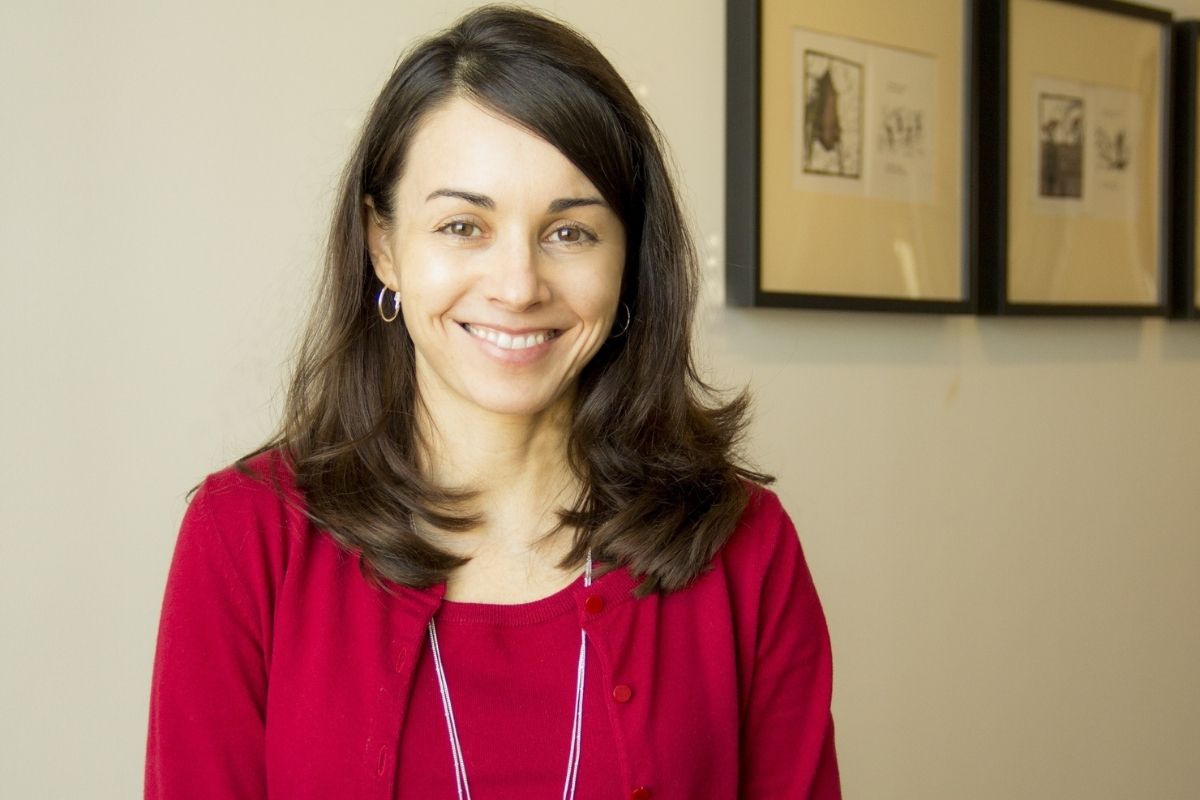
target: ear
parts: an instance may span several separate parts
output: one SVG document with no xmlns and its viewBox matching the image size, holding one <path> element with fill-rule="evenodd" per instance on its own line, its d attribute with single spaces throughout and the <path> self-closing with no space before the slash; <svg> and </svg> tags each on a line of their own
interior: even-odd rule
<svg viewBox="0 0 1200 800">
<path fill-rule="evenodd" d="M 399 277 L 392 253 L 391 246 L 390 230 L 377 211 L 372 197 L 366 194 L 363 199 L 363 217 L 364 233 L 368 251 L 375 273 L 380 282 L 394 292 L 399 292 Z"/>
</svg>

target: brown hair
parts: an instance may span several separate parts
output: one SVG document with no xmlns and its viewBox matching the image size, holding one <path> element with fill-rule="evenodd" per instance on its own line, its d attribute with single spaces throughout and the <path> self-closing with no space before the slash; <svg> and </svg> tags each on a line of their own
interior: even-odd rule
<svg viewBox="0 0 1200 800">
<path fill-rule="evenodd" d="M 465 560 L 434 547 L 416 531 L 418 521 L 448 530 L 467 530 L 480 521 L 457 510 L 468 494 L 434 485 L 417 470 L 416 387 L 413 345 L 402 323 L 384 326 L 376 311 L 376 283 L 364 239 L 363 198 L 369 196 L 386 224 L 393 219 L 392 190 L 401 175 L 408 146 L 425 115 L 451 97 L 464 96 L 514 120 L 556 147 L 589 178 L 624 223 L 628 248 L 621 297 L 632 313 L 625 335 L 609 339 L 579 376 L 568 442 L 568 460 L 585 488 L 575 506 L 561 511 L 559 529 L 573 528 L 574 544 L 560 566 L 580 567 L 589 549 L 606 565 L 624 565 L 643 579 L 638 594 L 679 589 L 697 576 L 733 531 L 747 500 L 746 480 L 772 480 L 737 463 L 733 452 L 742 432 L 748 401 L 745 393 L 722 405 L 696 373 L 690 346 L 697 277 L 696 257 L 662 151 L 659 132 L 613 67 L 587 39 L 559 22 L 516 7 L 488 6 L 470 12 L 449 29 L 418 44 L 401 60 L 378 97 L 344 175 L 332 225 L 323 277 L 295 370 L 280 430 L 267 444 L 240 460 L 280 447 L 290 463 L 310 517 L 345 547 L 362 555 L 365 574 L 416 587 L 441 582 Z"/>
</svg>

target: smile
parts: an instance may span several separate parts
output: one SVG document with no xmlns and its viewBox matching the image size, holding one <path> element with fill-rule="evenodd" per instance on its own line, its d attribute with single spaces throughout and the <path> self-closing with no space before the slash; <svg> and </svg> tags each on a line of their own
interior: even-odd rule
<svg viewBox="0 0 1200 800">
<path fill-rule="evenodd" d="M 462 327 L 473 336 L 487 341 L 504 350 L 522 350 L 537 346 L 559 335 L 559 331 L 552 329 L 532 332 L 524 334 L 513 334 L 467 323 L 462 323 Z"/>
</svg>

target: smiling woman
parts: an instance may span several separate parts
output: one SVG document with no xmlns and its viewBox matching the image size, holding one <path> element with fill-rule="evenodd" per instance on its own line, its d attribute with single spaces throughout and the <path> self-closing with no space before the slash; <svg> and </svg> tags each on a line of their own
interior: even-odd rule
<svg viewBox="0 0 1200 800">
<path fill-rule="evenodd" d="M 368 197 L 368 242 L 375 273 L 382 284 L 402 298 L 404 326 L 414 345 L 416 382 L 426 415 L 419 418 L 436 428 L 438 420 L 479 418 L 486 425 L 484 412 L 526 416 L 534 426 L 541 418 L 566 419 L 578 374 L 609 337 L 620 296 L 625 259 L 624 225 L 588 178 L 556 148 L 513 121 L 462 97 L 454 97 L 428 115 L 408 147 L 407 166 L 392 192 L 395 221 L 384 221 L 374 200 Z"/>
<path fill-rule="evenodd" d="M 165 594 L 154 673 L 146 770 L 146 797 L 411 798 L 654 798 L 831 798 L 840 796 L 830 714 L 831 662 L 824 618 L 791 522 L 759 475 L 735 456 L 748 400 L 719 401 L 697 375 L 690 350 L 696 259 L 653 124 L 610 64 L 587 40 L 561 23 L 524 10 L 486 6 L 417 46 L 400 62 L 378 97 L 344 176 L 324 274 L 279 433 L 261 448 L 202 482 L 183 521 Z"/>
</svg>

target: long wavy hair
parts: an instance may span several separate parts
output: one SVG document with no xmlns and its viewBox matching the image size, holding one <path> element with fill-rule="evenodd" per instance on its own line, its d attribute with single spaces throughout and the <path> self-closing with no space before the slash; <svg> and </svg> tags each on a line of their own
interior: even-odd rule
<svg viewBox="0 0 1200 800">
<path fill-rule="evenodd" d="M 559 22 L 517 7 L 489 6 L 474 10 L 445 31 L 419 43 L 402 58 L 379 95 L 343 176 L 323 273 L 278 432 L 265 445 L 239 460 L 239 468 L 253 472 L 248 460 L 271 449 L 283 451 L 310 518 L 346 548 L 361 555 L 364 575 L 418 588 L 441 582 L 467 560 L 437 548 L 417 531 L 424 525 L 455 532 L 476 527 L 481 518 L 463 511 L 469 491 L 435 485 L 418 469 L 420 443 L 414 419 L 418 401 L 413 344 L 402 321 L 385 326 L 376 310 L 378 289 L 365 240 L 364 197 L 370 197 L 385 225 L 394 219 L 393 194 L 414 134 L 428 114 L 452 97 L 462 97 L 503 114 L 558 148 L 594 185 L 623 221 L 628 244 L 621 299 L 631 311 L 625 334 L 609 339 L 579 375 L 569 432 L 567 459 L 584 489 L 573 506 L 560 509 L 557 532 L 570 531 L 574 543 L 560 565 L 564 569 L 581 567 L 589 548 L 608 569 L 622 564 L 641 579 L 638 595 L 679 589 L 699 575 L 734 530 L 748 499 L 747 481 L 766 483 L 772 479 L 741 464 L 736 454 L 749 403 L 745 392 L 724 403 L 698 375 L 691 354 L 691 331 L 697 284 L 696 257 L 655 126 L 613 67 L 586 38 Z"/>
</svg>

